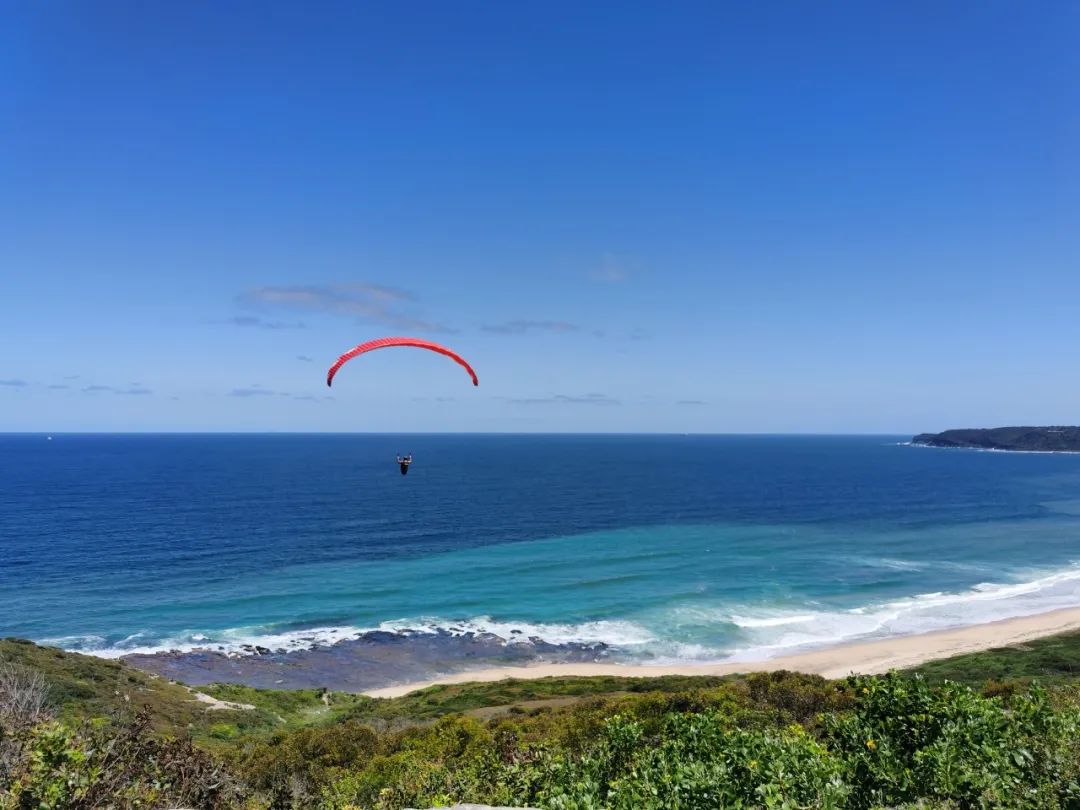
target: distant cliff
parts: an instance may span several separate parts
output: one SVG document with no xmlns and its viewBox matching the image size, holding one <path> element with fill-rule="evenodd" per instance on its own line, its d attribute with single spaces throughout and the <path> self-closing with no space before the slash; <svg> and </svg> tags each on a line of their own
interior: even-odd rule
<svg viewBox="0 0 1080 810">
<path fill-rule="evenodd" d="M 1068 452 L 1080 452 L 1080 427 L 1072 426 L 1040 427 L 1021 426 L 986 429 L 957 429 L 935 434 L 919 434 L 912 439 L 912 444 L 936 447 L 989 449 L 1012 451 Z"/>
</svg>

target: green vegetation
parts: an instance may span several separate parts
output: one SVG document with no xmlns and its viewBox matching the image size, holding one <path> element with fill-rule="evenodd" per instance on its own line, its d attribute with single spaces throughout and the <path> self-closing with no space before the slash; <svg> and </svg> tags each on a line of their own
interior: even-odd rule
<svg viewBox="0 0 1080 810">
<path fill-rule="evenodd" d="M 511 711 L 519 711 L 547 703 L 568 705 L 586 697 L 605 696 L 650 692 L 675 692 L 719 685 L 731 678 L 710 677 L 664 676 L 653 678 L 600 677 L 551 677 L 531 680 L 509 679 L 497 682 L 434 686 L 391 700 L 378 700 L 363 698 L 347 712 L 347 716 L 382 728 L 399 727 L 456 713 L 474 714 L 479 717 L 489 717 Z"/>
<path fill-rule="evenodd" d="M 200 690 L 218 699 L 254 708 L 221 710 L 197 701 L 187 688 L 144 675 L 123 665 L 9 641 L 0 644 L 0 808 L 178 807 L 270 809 L 383 810 L 446 805 L 461 801 L 573 810 L 750 807 L 781 808 L 1080 808 L 1080 633 L 928 664 L 914 672 L 836 681 L 784 672 L 722 678 L 561 678 L 435 687 L 390 701 L 315 690 L 267 691 L 224 684 Z"/>
<path fill-rule="evenodd" d="M 141 713 L 130 720 L 113 724 L 83 723 L 73 726 L 49 720 L 27 728 L 3 724 L 6 752 L 0 767 L 0 809 L 5 810 L 36 808 L 70 808 L 74 810 L 95 810 L 108 807 L 144 808 L 180 805 L 213 809 L 244 806 L 240 783 L 216 760 L 187 739 L 164 739 L 150 731 L 150 715 Z"/>
<path fill-rule="evenodd" d="M 0 661 L 41 673 L 47 679 L 50 704 L 60 719 L 72 721 L 134 712 L 135 707 L 147 706 L 154 729 L 176 733 L 195 724 L 206 713 L 187 688 L 143 673 L 120 662 L 73 654 L 15 639 L 2 639 L 0 643 Z"/>
<path fill-rule="evenodd" d="M 1035 640 L 1023 645 L 989 650 L 926 663 L 915 670 L 934 682 L 950 680 L 973 685 L 981 685 L 986 681 L 1028 680 L 1037 679 L 1044 684 L 1065 683 L 1080 679 L 1080 633 L 1075 632 Z"/>
<path fill-rule="evenodd" d="M 41 674 L 47 680 L 50 709 L 57 719 L 74 726 L 83 721 L 106 717 L 130 720 L 140 711 L 145 715 L 153 731 L 172 737 L 189 736 L 208 749 L 215 749 L 215 743 L 248 734 L 268 733 L 284 727 L 301 726 L 321 719 L 332 720 L 335 713 L 324 704 L 320 692 L 313 690 L 281 692 L 226 685 L 193 689 L 142 672 L 121 662 L 66 652 L 16 639 L 2 639 L 0 643 L 0 661 Z M 212 709 L 197 699 L 196 691 L 233 703 L 255 705 L 255 710 Z M 335 693 L 333 706 L 371 699 Z"/>
</svg>

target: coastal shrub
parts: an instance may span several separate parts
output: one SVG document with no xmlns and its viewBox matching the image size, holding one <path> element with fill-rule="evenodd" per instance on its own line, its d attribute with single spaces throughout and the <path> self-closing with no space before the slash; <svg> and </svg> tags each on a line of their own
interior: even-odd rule
<svg viewBox="0 0 1080 810">
<path fill-rule="evenodd" d="M 208 729 L 209 736 L 218 740 L 232 740 L 236 739 L 241 735 L 241 731 L 235 724 L 218 722 L 211 725 Z"/>
<path fill-rule="evenodd" d="M 34 669 L 0 659 L 0 723 L 9 728 L 27 728 L 52 716 L 48 707 L 49 689 L 44 676 Z"/>
<path fill-rule="evenodd" d="M 355 789 L 362 783 L 354 778 L 326 794 L 327 807 L 400 808 L 406 806 L 432 806 L 442 795 L 456 800 L 529 805 L 566 810 L 605 808 L 656 810 L 660 808 L 773 807 L 840 807 L 847 790 L 840 780 L 840 764 L 798 726 L 780 731 L 747 731 L 732 727 L 729 718 L 712 710 L 702 714 L 672 714 L 657 737 L 646 735 L 644 723 L 621 715 L 610 719 L 589 752 L 581 756 L 544 746 L 514 751 L 509 759 L 479 755 L 453 762 L 444 760 L 434 769 L 429 759 L 397 759 L 398 770 L 382 774 L 392 777 L 380 785 L 365 784 L 366 793 Z"/>
<path fill-rule="evenodd" d="M 1000 681 L 970 680 L 974 687 L 900 674 L 833 681 L 784 671 L 710 680 L 670 679 L 652 691 L 639 679 L 606 679 L 600 685 L 574 679 L 439 688 L 397 700 L 379 701 L 311 690 L 269 695 L 243 687 L 211 687 L 216 695 L 257 706 L 253 710 L 209 712 L 185 693 L 186 706 L 168 694 L 169 718 L 191 717 L 196 741 L 161 736 L 147 712 L 134 717 L 123 694 L 115 700 L 127 720 L 74 722 L 66 708 L 54 719 L 30 668 L 21 667 L 0 686 L 0 810 L 182 807 L 199 808 L 377 810 L 445 806 L 460 802 L 573 810 L 592 809 L 828 808 L 934 810 L 978 808 L 1080 809 L 1080 681 L 1058 681 L 1048 690 L 1014 678 Z M 36 654 L 69 681 L 65 698 L 94 667 L 28 646 L 23 661 Z M 110 667 L 99 672 L 93 705 L 105 705 L 106 693 L 128 677 L 125 670 Z M 226 753 L 228 769 L 207 750 Z"/>
<path fill-rule="evenodd" d="M 38 808 L 42 810 L 96 810 L 100 808 L 152 808 L 166 806 L 187 806 L 212 810 L 240 806 L 235 781 L 222 766 L 187 740 L 164 740 L 150 732 L 150 717 L 141 712 L 129 722 L 117 726 L 104 721 L 72 727 L 56 721 L 43 722 L 23 733 L 23 756 L 0 793 L 0 808 L 7 810 Z"/>
<path fill-rule="evenodd" d="M 738 727 L 728 712 L 711 708 L 655 715 L 652 700 L 632 704 L 641 715 L 623 714 L 606 717 L 586 744 L 576 735 L 572 747 L 551 740 L 539 741 L 515 720 L 505 719 L 483 726 L 466 718 L 448 718 L 431 727 L 405 733 L 360 772 L 343 773 L 322 792 L 323 806 L 337 810 L 358 807 L 376 810 L 436 806 L 443 800 L 564 808 L 705 808 L 747 806 L 840 807 L 847 790 L 841 779 L 842 767 L 811 735 L 797 725 L 782 729 L 749 730 Z M 554 716 L 573 725 L 574 712 Z"/>
<path fill-rule="evenodd" d="M 660 739 L 646 738 L 639 723 L 622 717 L 612 718 L 597 749 L 581 759 L 560 758 L 552 761 L 544 784 L 535 797 L 540 806 L 563 810 L 595 808 L 658 810 L 663 808 L 788 807 L 841 808 L 848 790 L 841 780 L 841 764 L 799 726 L 767 731 L 732 728 L 729 719 L 711 710 L 701 714 L 672 715 Z"/>
<path fill-rule="evenodd" d="M 369 763 L 338 772 L 321 793 L 324 808 L 379 810 L 433 806 L 454 801 L 536 806 L 558 810 L 751 807 L 802 808 L 1079 808 L 1080 722 L 1073 706 L 1058 707 L 1036 686 L 1014 696 L 1008 705 L 958 684 L 929 685 L 925 680 L 894 675 L 818 683 L 777 675 L 745 683 L 744 702 L 733 704 L 732 690 L 586 701 L 564 710 L 498 717 L 483 724 L 469 718 L 447 717 L 433 725 L 385 737 Z M 776 724 L 785 716 L 804 718 L 802 723 Z"/>
<path fill-rule="evenodd" d="M 750 674 L 745 681 L 745 687 L 754 708 L 772 715 L 772 722 L 779 728 L 796 722 L 805 726 L 814 726 L 821 715 L 845 710 L 851 706 L 853 698 L 850 690 L 845 682 L 829 681 L 819 676 L 806 675 L 782 670 Z"/>
<path fill-rule="evenodd" d="M 236 755 L 236 764 L 249 786 L 265 794 L 274 808 L 289 808 L 300 802 L 313 801 L 321 786 L 347 768 L 362 769 L 376 751 L 379 743 L 378 735 L 369 727 L 354 720 L 347 720 L 336 724 L 281 732 L 267 739 L 248 742 Z"/>
<path fill-rule="evenodd" d="M 991 679 L 986 681 L 982 688 L 982 694 L 986 697 L 996 697 L 1000 698 L 1007 703 L 1015 696 L 1026 693 L 1030 684 L 1017 680 L 1003 680 Z"/>
<path fill-rule="evenodd" d="M 23 757 L 26 733 L 34 726 L 51 718 L 52 714 L 48 706 L 49 690 L 44 678 L 39 671 L 0 659 L 0 786 L 8 783 Z"/>
<path fill-rule="evenodd" d="M 378 754 L 361 771 L 341 772 L 322 794 L 327 807 L 397 808 L 407 806 L 436 806 L 441 797 L 496 803 L 527 803 L 526 798 L 536 795 L 556 753 L 573 759 L 592 749 L 604 735 L 607 722 L 617 713 L 634 719 L 649 736 L 660 736 L 673 712 L 694 713 L 721 707 L 717 715 L 734 728 L 747 696 L 727 685 L 717 688 L 661 693 L 623 694 L 601 698 L 584 698 L 570 707 L 509 711 L 485 723 L 471 717 L 447 716 L 428 726 L 416 726 L 382 736 Z"/>
<path fill-rule="evenodd" d="M 933 688 L 922 678 L 906 678 L 892 674 L 882 677 L 858 677 L 848 680 L 856 698 L 853 712 L 826 716 L 824 740 L 829 749 L 844 761 L 845 779 L 853 788 L 849 807 L 867 808 L 915 802 L 920 799 L 957 802 L 960 807 L 1080 807 L 1080 789 L 1077 785 L 1080 725 L 1076 711 L 1055 711 L 1042 688 L 1035 687 L 1015 698 L 1007 709 L 999 698 L 987 698 L 962 685 L 949 682 Z"/>
<path fill-rule="evenodd" d="M 500 771 L 496 738 L 486 726 L 473 718 L 455 716 L 443 718 L 430 727 L 412 729 L 392 735 L 381 748 L 381 753 L 370 760 L 363 769 L 340 774 L 322 792 L 323 807 L 339 810 L 352 807 L 372 808 L 378 810 L 406 807 L 427 807 L 453 803 L 450 799 L 484 801 L 496 792 Z"/>
</svg>

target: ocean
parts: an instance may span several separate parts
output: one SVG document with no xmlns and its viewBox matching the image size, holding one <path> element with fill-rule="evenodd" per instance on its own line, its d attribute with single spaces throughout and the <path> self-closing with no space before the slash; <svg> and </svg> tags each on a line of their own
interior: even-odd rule
<svg viewBox="0 0 1080 810">
<path fill-rule="evenodd" d="M 394 667 L 370 675 L 370 683 L 499 660 L 717 661 L 758 659 L 827 644 L 938 629 L 1080 605 L 1080 456 L 940 450 L 905 446 L 905 437 L 860 436 L 290 435 L 12 435 L 0 436 L 0 633 L 105 656 L 200 650 L 189 660 L 254 655 L 256 644 L 281 667 L 304 651 L 352 641 L 363 650 L 393 649 Z M 400 475 L 394 456 L 410 451 L 415 460 L 407 477 Z"/>
</svg>

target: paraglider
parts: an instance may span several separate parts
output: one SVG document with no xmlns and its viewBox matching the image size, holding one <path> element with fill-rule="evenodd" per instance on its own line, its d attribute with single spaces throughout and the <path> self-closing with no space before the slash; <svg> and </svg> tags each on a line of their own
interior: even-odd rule
<svg viewBox="0 0 1080 810">
<path fill-rule="evenodd" d="M 467 371 L 471 378 L 474 386 L 478 386 L 478 379 L 476 373 L 465 359 L 445 346 L 423 339 L 404 337 L 387 337 L 366 342 L 359 345 L 341 355 L 330 368 L 327 375 L 327 385 L 331 386 L 335 375 L 346 362 L 362 354 L 378 349 L 397 346 L 411 347 L 424 349 L 444 355 L 455 361 Z"/>
<path fill-rule="evenodd" d="M 327 375 L 327 387 L 331 386 L 334 378 L 337 373 L 346 362 L 360 355 L 377 349 L 398 346 L 426 349 L 448 357 L 453 360 L 465 369 L 469 375 L 474 386 L 478 386 L 478 379 L 475 372 L 466 360 L 449 348 L 433 342 L 417 338 L 401 337 L 387 337 L 369 341 L 358 345 L 341 355 L 330 368 Z M 412 462 L 412 453 L 403 457 L 399 454 L 397 458 L 401 475 L 406 475 Z"/>
</svg>

